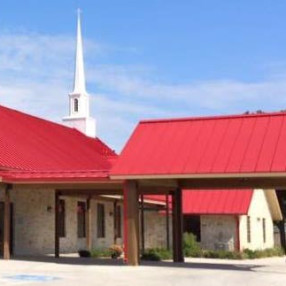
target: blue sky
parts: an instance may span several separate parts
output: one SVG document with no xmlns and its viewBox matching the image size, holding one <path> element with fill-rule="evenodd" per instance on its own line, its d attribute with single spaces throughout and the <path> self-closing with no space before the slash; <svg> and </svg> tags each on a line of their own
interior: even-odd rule
<svg viewBox="0 0 286 286">
<path fill-rule="evenodd" d="M 18 109 L 59 122 L 68 112 L 68 93 L 72 88 L 74 60 L 76 13 L 77 6 L 81 7 L 87 82 L 87 88 L 92 97 L 92 114 L 97 119 L 98 135 L 119 152 L 138 121 L 145 118 L 175 117 L 205 115 L 241 113 L 247 110 L 254 111 L 261 109 L 268 111 L 286 109 L 286 1 L 254 0 L 249 1 L 209 0 L 144 0 L 112 0 L 108 1 L 80 0 L 43 1 L 37 0 L 0 0 L 0 103 Z"/>
</svg>

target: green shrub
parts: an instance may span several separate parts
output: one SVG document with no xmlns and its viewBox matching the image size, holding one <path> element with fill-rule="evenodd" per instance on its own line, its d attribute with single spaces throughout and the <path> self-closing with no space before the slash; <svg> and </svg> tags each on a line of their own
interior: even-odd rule
<svg viewBox="0 0 286 286">
<path fill-rule="evenodd" d="M 267 249 L 265 250 L 268 255 L 270 255 L 267 257 L 274 256 L 284 256 L 285 254 L 282 248 L 280 247 L 275 247 L 273 248 Z"/>
<path fill-rule="evenodd" d="M 255 259 L 268 257 L 279 256 L 283 256 L 284 254 L 283 250 L 280 248 L 274 247 L 276 248 L 270 248 L 263 250 L 255 250 L 245 249 L 243 252 L 231 251 L 217 250 L 219 251 L 211 250 L 206 250 L 202 251 L 202 257 L 207 258 L 229 259 Z"/>
<path fill-rule="evenodd" d="M 92 249 L 90 253 L 92 255 L 90 256 L 94 258 L 107 257 L 111 257 L 111 250 L 103 248 L 94 248 L 96 249 Z"/>
<path fill-rule="evenodd" d="M 157 253 L 152 249 L 148 249 L 150 250 L 146 250 L 142 255 L 141 258 L 142 260 L 153 261 L 161 261 L 161 259 L 158 253 Z"/>
<path fill-rule="evenodd" d="M 183 238 L 183 245 L 184 255 L 187 257 L 201 257 L 202 253 L 202 251 L 199 244 L 196 239 L 196 236 L 192 233 L 184 233 Z"/>
<path fill-rule="evenodd" d="M 91 255 L 90 251 L 86 250 L 82 250 L 84 249 L 80 250 L 79 249 L 78 253 L 80 257 L 91 257 Z"/>
<path fill-rule="evenodd" d="M 270 248 L 262 250 L 255 250 L 245 249 L 243 252 L 244 256 L 245 254 L 246 259 L 253 259 L 270 257 L 279 256 L 283 256 L 284 254 L 283 250 L 279 247 L 273 247 L 275 248 Z"/>
<path fill-rule="evenodd" d="M 234 251 L 218 250 L 204 250 L 202 253 L 202 257 L 207 258 L 227 259 L 233 259 L 235 260 L 246 259 L 247 257 L 246 253 Z"/>
<path fill-rule="evenodd" d="M 255 251 L 248 249 L 244 249 L 243 253 L 246 255 L 246 259 L 255 259 L 256 257 L 257 256 L 256 251 Z"/>
<path fill-rule="evenodd" d="M 156 261 L 167 260 L 172 258 L 172 252 L 164 248 L 151 248 L 153 249 L 148 249 L 142 254 L 141 259 L 143 260 Z"/>
<path fill-rule="evenodd" d="M 169 250 L 165 248 L 155 248 L 155 251 L 159 256 L 161 260 L 167 260 L 172 259 L 172 252 Z"/>
</svg>

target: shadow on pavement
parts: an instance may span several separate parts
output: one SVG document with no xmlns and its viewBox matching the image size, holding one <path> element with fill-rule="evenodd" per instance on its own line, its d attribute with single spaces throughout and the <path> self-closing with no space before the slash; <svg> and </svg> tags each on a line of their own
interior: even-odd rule
<svg viewBox="0 0 286 286">
<path fill-rule="evenodd" d="M 204 263 L 196 262 L 174 263 L 171 261 L 163 261 L 159 262 L 145 261 L 141 261 L 140 266 L 147 267 L 153 267 L 176 268 L 183 268 L 196 269 L 219 270 L 244 271 L 253 271 L 258 268 L 264 267 L 264 265 L 245 264 L 237 263 L 222 263 L 202 262 Z M 124 263 L 123 259 L 115 259 L 101 258 L 103 259 L 95 258 L 89 258 L 71 257 L 65 256 L 57 258 L 50 256 L 19 256 L 11 258 L 12 260 L 19 261 L 39 262 L 46 263 L 51 263 L 71 265 L 85 265 L 108 266 L 114 266 L 129 267 Z"/>
<path fill-rule="evenodd" d="M 234 264 L 226 263 L 217 263 L 205 262 L 201 263 L 197 262 L 192 262 L 176 263 L 164 261 L 159 262 L 143 261 L 142 260 L 141 265 L 144 266 L 162 267 L 181 268 L 200 269 L 213 270 L 221 270 L 242 271 L 253 271 L 258 268 L 263 267 L 263 265 L 245 264 L 240 264 L 232 263 Z"/>
</svg>

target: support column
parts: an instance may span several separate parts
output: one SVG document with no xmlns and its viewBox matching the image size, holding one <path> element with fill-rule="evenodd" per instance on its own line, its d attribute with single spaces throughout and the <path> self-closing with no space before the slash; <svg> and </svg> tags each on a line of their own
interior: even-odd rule
<svg viewBox="0 0 286 286">
<path fill-rule="evenodd" d="M 3 247 L 3 258 L 6 260 L 10 259 L 11 254 L 10 253 L 11 245 L 10 247 L 10 242 L 11 218 L 10 197 L 10 190 L 12 189 L 12 185 L 7 185 L 5 189 L 4 196 L 4 228 Z"/>
<path fill-rule="evenodd" d="M 117 242 L 118 227 L 117 222 L 117 202 L 119 201 L 115 200 L 113 204 L 113 218 L 114 228 L 113 226 L 114 234 L 114 244 L 118 243 Z"/>
<path fill-rule="evenodd" d="M 90 195 L 87 199 L 86 210 L 86 246 L 87 250 L 91 251 L 92 247 L 92 220 L 91 203 L 91 199 Z"/>
<path fill-rule="evenodd" d="M 182 203 L 182 190 L 178 187 L 173 194 L 172 197 L 173 222 L 173 261 L 176 262 L 184 262 L 183 247 L 183 224 Z"/>
<path fill-rule="evenodd" d="M 141 242 L 141 253 L 142 255 L 145 251 L 145 227 L 144 210 L 144 197 L 143 192 L 140 196 L 140 219 L 141 235 L 140 234 Z"/>
<path fill-rule="evenodd" d="M 166 198 L 166 244 L 167 250 L 170 250 L 170 238 L 169 221 L 169 213 L 170 215 L 169 206 L 169 196 L 167 193 Z"/>
<path fill-rule="evenodd" d="M 124 193 L 123 191 L 124 197 L 124 250 L 125 260 L 128 265 L 137 266 L 139 263 L 139 211 L 138 192 L 137 185 L 136 181 L 126 181 L 124 185 Z"/>
<path fill-rule="evenodd" d="M 283 220 L 278 223 L 280 235 L 280 240 L 281 246 L 285 254 L 286 252 L 286 245 L 285 230 L 285 220 L 283 217 Z"/>
<path fill-rule="evenodd" d="M 60 198 L 60 192 L 56 190 L 55 191 L 55 257 L 58 258 L 59 258 L 60 254 L 60 240 L 59 231 L 60 227 L 59 222 L 59 216 Z"/>
<path fill-rule="evenodd" d="M 280 241 L 282 249 L 283 248 L 285 255 L 286 253 L 286 244 L 285 229 L 285 225 L 286 209 L 284 201 L 285 197 L 285 195 L 284 195 L 286 190 L 276 190 L 276 194 L 278 199 L 280 208 L 281 208 L 282 216 L 283 217 L 282 221 L 279 221 L 278 224 L 280 236 Z"/>
</svg>

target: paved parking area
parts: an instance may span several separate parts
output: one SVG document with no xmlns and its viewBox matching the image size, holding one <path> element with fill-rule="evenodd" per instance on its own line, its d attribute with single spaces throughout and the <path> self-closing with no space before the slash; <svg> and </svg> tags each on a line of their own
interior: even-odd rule
<svg viewBox="0 0 286 286">
<path fill-rule="evenodd" d="M 127 285 L 146 286 L 160 285 L 169 286 L 184 285 L 205 286 L 216 286 L 220 285 L 227 286 L 256 286 L 286 285 L 286 265 L 285 258 L 276 258 L 246 261 L 232 261 L 208 259 L 187 259 L 185 264 L 175 264 L 170 262 L 152 263 L 145 263 L 139 267 L 131 267 L 124 265 L 122 261 L 85 259 L 83 258 L 65 257 L 58 260 L 53 258 L 31 259 L 15 259 L 8 261 L 0 260 L 0 285 L 29 285 L 33 286 L 42 285 L 51 285 L 86 286 L 90 285 L 107 286 L 129 286 Z"/>
</svg>

